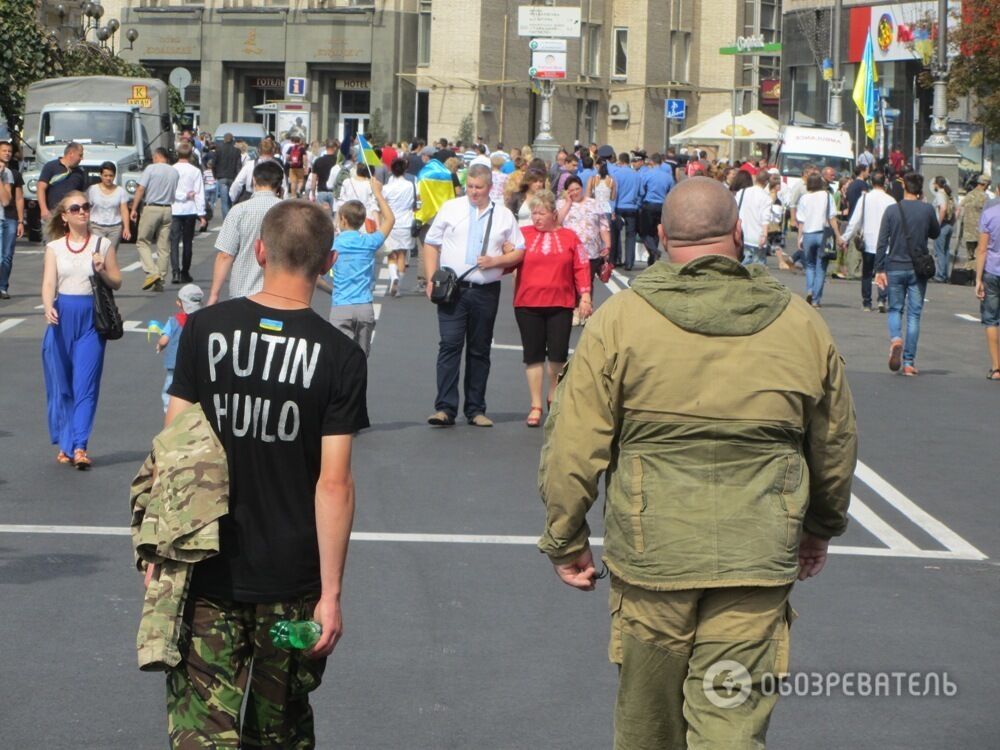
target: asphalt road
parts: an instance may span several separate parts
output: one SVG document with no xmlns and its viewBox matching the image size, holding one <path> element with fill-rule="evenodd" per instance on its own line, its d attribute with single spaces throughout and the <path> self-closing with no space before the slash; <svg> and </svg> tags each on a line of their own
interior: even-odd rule
<svg viewBox="0 0 1000 750">
<path fill-rule="evenodd" d="M 545 559 L 531 546 L 544 520 L 534 481 L 542 433 L 522 425 L 529 405 L 507 281 L 497 328 L 488 402 L 496 428 L 432 430 L 423 421 L 433 410 L 436 325 L 433 309 L 419 294 L 383 299 L 370 364 L 369 409 L 374 426 L 359 437 L 355 456 L 358 508 L 344 594 L 346 632 L 313 699 L 320 747 L 365 750 L 463 748 L 609 748 L 616 672 L 607 661 L 607 583 L 595 594 L 577 593 L 559 584 Z M 985 379 L 988 364 L 981 326 L 960 316 L 977 316 L 978 307 L 969 288 L 931 286 L 922 329 L 918 379 L 888 373 L 885 316 L 861 312 L 858 282 L 830 282 L 823 311 L 846 358 L 861 429 L 861 458 L 852 525 L 823 574 L 795 588 L 792 600 L 801 615 L 792 631 L 792 669 L 797 673 L 946 672 L 958 694 L 949 696 L 792 696 L 780 700 L 769 731 L 769 748 L 920 750 L 993 747 L 1000 732 L 994 685 L 1000 651 L 1000 553 L 995 465 L 1000 386 Z M 38 293 L 41 264 L 39 246 L 18 246 L 10 301 L 0 305 L 0 748 L 63 750 L 86 748 L 135 750 L 166 747 L 163 677 L 136 669 L 134 641 L 143 593 L 126 535 L 128 485 L 161 422 L 162 364 L 141 329 L 109 344 L 89 474 L 58 467 L 48 443 L 39 349 L 44 326 Z M 129 270 L 119 304 L 134 330 L 173 312 L 173 295 L 138 291 L 142 271 Z M 207 289 L 212 263 L 211 233 L 196 240 L 195 279 Z M 120 261 L 127 268 L 137 260 L 133 246 L 123 246 Z M 801 293 L 803 276 L 778 275 Z"/>
</svg>

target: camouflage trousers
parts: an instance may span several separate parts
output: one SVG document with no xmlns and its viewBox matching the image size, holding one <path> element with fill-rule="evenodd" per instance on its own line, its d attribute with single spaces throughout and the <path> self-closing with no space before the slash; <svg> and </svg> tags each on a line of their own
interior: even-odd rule
<svg viewBox="0 0 1000 750">
<path fill-rule="evenodd" d="M 180 636 L 181 663 L 167 674 L 168 729 L 172 748 L 176 750 L 197 750 L 221 748 L 266 748 L 276 750 L 307 750 L 315 747 L 313 718 L 307 695 L 319 686 L 327 659 L 310 659 L 301 652 L 274 648 L 268 630 L 279 619 L 312 619 L 316 596 L 283 603 L 254 604 L 189 597 Z M 241 729 L 239 712 L 247 699 Z"/>
<path fill-rule="evenodd" d="M 668 591 L 653 591 L 629 585 L 612 576 L 610 660 L 619 665 L 619 682 L 615 711 L 615 750 L 763 750 L 769 718 L 778 698 L 774 678 L 788 671 L 789 629 L 794 613 L 788 602 L 791 585 L 772 587 L 741 587 Z"/>
</svg>

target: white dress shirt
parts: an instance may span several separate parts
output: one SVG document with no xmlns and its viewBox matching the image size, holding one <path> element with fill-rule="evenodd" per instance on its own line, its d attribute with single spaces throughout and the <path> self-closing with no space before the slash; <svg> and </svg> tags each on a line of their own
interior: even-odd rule
<svg viewBox="0 0 1000 750">
<path fill-rule="evenodd" d="M 200 216 L 205 215 L 204 179 L 200 169 L 186 161 L 180 161 L 173 165 L 178 174 L 178 181 L 175 193 L 175 199 L 172 205 L 172 215 L 189 215 L 194 214 Z M 193 200 L 187 197 L 190 192 L 194 194 Z"/>
<path fill-rule="evenodd" d="M 734 196 L 739 208 L 739 217 L 741 221 L 744 243 L 749 246 L 760 247 L 766 243 L 766 230 L 771 217 L 772 198 L 769 192 L 760 186 L 754 186 L 738 191 Z"/>
<path fill-rule="evenodd" d="M 239 197 L 245 188 L 248 193 L 253 193 L 253 172 L 258 162 L 270 160 L 274 157 L 260 156 L 257 160 L 249 159 L 245 161 L 239 173 L 230 187 L 230 199 L 235 202 Z M 287 177 L 283 177 L 283 194 L 287 196 L 288 190 Z"/>
<path fill-rule="evenodd" d="M 865 245 L 865 253 L 875 254 L 881 222 L 887 207 L 896 204 L 895 199 L 884 190 L 876 188 L 864 194 L 854 211 L 847 228 L 843 235 L 843 240 L 848 243 L 860 229 Z"/>
<path fill-rule="evenodd" d="M 471 203 L 467 197 L 460 197 L 445 202 L 436 215 L 426 236 L 425 243 L 440 247 L 440 266 L 450 268 L 459 276 L 473 266 L 466 262 L 471 213 Z M 486 208 L 478 211 L 478 217 L 483 218 L 492 207 L 493 214 L 486 255 L 496 257 L 503 256 L 503 245 L 508 242 L 517 250 L 524 249 L 524 240 L 513 213 L 502 204 L 490 203 Z M 486 284 L 501 280 L 504 269 L 500 268 L 473 271 L 463 280 L 475 284 Z M 475 249 L 476 257 L 481 253 L 481 246 Z"/>
</svg>

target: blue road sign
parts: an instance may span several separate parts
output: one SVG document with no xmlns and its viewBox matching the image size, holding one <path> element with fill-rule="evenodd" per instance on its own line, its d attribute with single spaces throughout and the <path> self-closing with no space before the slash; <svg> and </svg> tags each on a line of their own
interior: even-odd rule
<svg viewBox="0 0 1000 750">
<path fill-rule="evenodd" d="M 682 99 L 665 99 L 665 114 L 666 118 L 671 119 L 682 120 L 686 119 L 686 100 Z"/>
<path fill-rule="evenodd" d="M 286 95 L 291 96 L 304 97 L 306 94 L 306 78 L 302 77 L 290 77 L 286 79 Z"/>
</svg>

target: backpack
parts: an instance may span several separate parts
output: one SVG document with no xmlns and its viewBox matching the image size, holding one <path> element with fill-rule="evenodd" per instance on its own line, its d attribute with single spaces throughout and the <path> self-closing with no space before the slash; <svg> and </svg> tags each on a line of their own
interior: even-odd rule
<svg viewBox="0 0 1000 750">
<path fill-rule="evenodd" d="M 350 178 L 350 169 L 342 166 L 335 179 L 332 192 L 336 200 L 340 200 L 340 198 L 344 183 Z"/>
<path fill-rule="evenodd" d="M 288 153 L 288 166 L 291 168 L 301 168 L 303 165 L 303 159 L 305 148 L 300 144 L 296 144 L 291 147 Z"/>
</svg>

